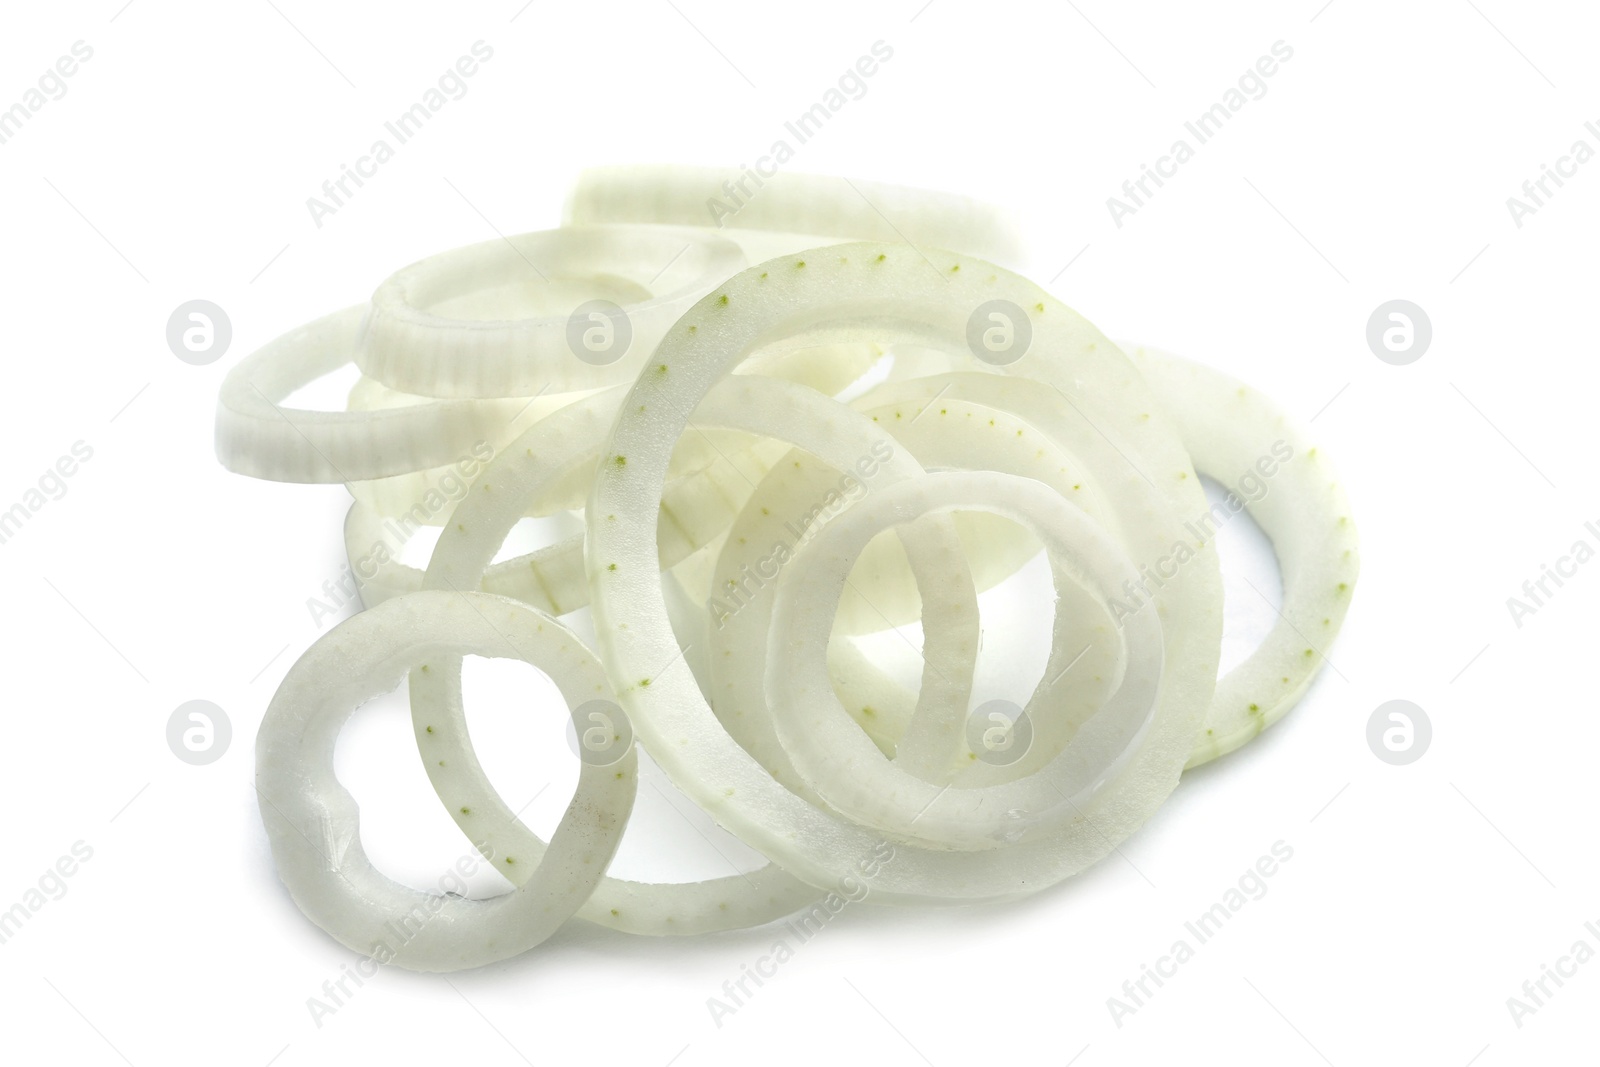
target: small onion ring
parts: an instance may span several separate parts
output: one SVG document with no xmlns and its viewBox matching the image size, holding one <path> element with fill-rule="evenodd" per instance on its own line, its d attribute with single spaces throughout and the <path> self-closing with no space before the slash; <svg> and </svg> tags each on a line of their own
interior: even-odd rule
<svg viewBox="0 0 1600 1067">
<path fill-rule="evenodd" d="M 578 730 L 577 709 L 591 699 L 610 699 L 611 687 L 600 664 L 575 636 L 549 616 L 510 599 L 484 594 L 428 591 L 397 599 L 354 616 L 321 637 L 292 667 L 270 704 L 256 740 L 256 776 L 262 814 L 279 874 L 302 912 L 341 943 L 363 954 L 385 954 L 389 961 L 417 971 L 451 971 L 510 958 L 545 940 L 590 897 L 616 850 L 637 789 L 637 754 L 631 747 L 611 766 L 584 765 L 573 801 L 540 858 L 512 852 L 496 854 L 496 869 L 509 874 L 539 861 L 511 893 L 484 900 L 432 895 L 405 887 L 377 871 L 360 844 L 358 805 L 334 775 L 334 748 L 341 727 L 358 705 L 396 686 L 413 665 L 440 656 L 516 657 L 546 672 L 567 701 Z"/>
</svg>

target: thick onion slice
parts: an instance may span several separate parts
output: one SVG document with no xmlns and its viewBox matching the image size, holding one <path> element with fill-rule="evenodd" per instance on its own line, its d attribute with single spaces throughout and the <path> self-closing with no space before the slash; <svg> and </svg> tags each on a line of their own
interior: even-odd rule
<svg viewBox="0 0 1600 1067">
<path fill-rule="evenodd" d="M 1272 542 L 1282 575 L 1282 602 L 1278 620 L 1258 649 L 1219 681 L 1215 699 L 1188 766 L 1197 766 L 1240 747 L 1288 712 L 1299 700 L 1318 673 L 1345 617 L 1360 569 L 1357 536 L 1348 501 L 1335 471 L 1306 428 L 1263 393 L 1206 366 L 1143 346 L 1123 346 L 1178 425 L 1198 471 L 1229 489 L 1229 502 L 1194 515 L 1190 523 L 1206 537 L 1244 508 Z"/>
<path fill-rule="evenodd" d="M 525 402 L 438 401 L 366 411 L 313 411 L 280 406 L 293 392 L 350 363 L 366 308 L 357 306 L 331 314 L 279 337 L 232 368 L 220 389 L 215 428 L 215 448 L 219 459 L 229 470 L 259 478 L 284 482 L 327 483 L 386 478 L 450 464 L 504 442 L 535 417 Z"/>
<path fill-rule="evenodd" d="M 514 878 L 514 892 L 485 900 L 427 894 L 398 884 L 377 871 L 360 845 L 358 805 L 333 774 L 337 733 L 356 706 L 396 686 L 413 666 L 423 673 L 437 657 L 516 657 L 544 671 L 559 688 L 580 731 L 579 709 L 595 700 L 610 700 L 611 687 L 598 661 L 570 631 L 548 616 L 515 601 L 486 594 L 428 591 L 401 598 L 354 616 L 319 639 L 290 670 L 267 711 L 256 742 L 256 768 L 260 807 L 279 874 L 304 914 L 350 949 L 419 971 L 449 971 L 495 962 L 522 952 L 546 939 L 589 898 L 615 851 L 632 808 L 637 786 L 637 755 L 630 747 L 609 765 L 585 764 L 574 798 L 548 846 L 539 856 L 512 850 L 490 853 L 498 870 Z M 442 758 L 423 741 L 424 758 Z"/>
<path fill-rule="evenodd" d="M 997 207 L 948 193 L 781 170 L 769 177 L 745 174 L 744 169 L 649 165 L 624 165 L 586 169 L 570 195 L 565 218 L 570 225 L 602 223 L 652 223 L 723 228 L 756 260 L 793 253 L 837 240 L 867 240 L 956 249 L 996 262 L 1014 264 L 1023 257 L 1017 226 Z"/>
<path fill-rule="evenodd" d="M 724 826 L 804 880 L 826 886 L 891 840 L 883 831 L 818 808 L 782 786 L 723 730 L 685 667 L 666 612 L 655 546 L 657 511 L 671 448 L 712 386 L 757 348 L 785 335 L 835 343 L 851 340 L 922 344 L 965 353 L 970 322 L 990 300 L 1005 300 L 1027 316 L 1033 343 L 997 375 L 1024 374 L 1033 393 L 1058 392 L 1065 408 L 1047 425 L 1106 486 L 1112 502 L 1111 531 L 1132 560 L 1173 541 L 1180 519 L 1203 499 L 1181 446 L 1135 369 L 1102 335 L 1036 287 L 985 262 L 939 251 L 928 258 L 903 245 L 843 245 L 752 267 L 707 296 L 670 332 L 624 403 L 586 513 L 590 535 L 586 557 L 598 634 L 637 735 L 673 779 Z M 1160 591 L 1156 616 L 1162 620 L 1164 667 L 1156 716 L 1117 774 L 1057 834 L 978 852 L 903 843 L 876 882 L 883 899 L 997 899 L 1032 891 L 1064 878 L 1103 856 L 1143 822 L 1175 785 L 1211 696 L 1220 644 L 1220 595 L 1214 553 L 1199 553 L 1182 577 Z M 794 439 L 792 407 L 753 392 L 744 407 L 744 419 Z M 858 454 L 849 433 L 839 443 L 845 459 L 827 458 L 837 469 Z M 969 356 L 966 363 L 979 371 L 990 364 Z"/>
<path fill-rule="evenodd" d="M 402 269 L 377 288 L 355 358 L 363 373 L 401 392 L 437 397 L 524 397 L 584 390 L 632 381 L 662 335 L 694 301 L 744 264 L 743 252 L 729 240 L 705 229 L 643 226 L 586 226 L 525 234 L 444 252 Z M 599 331 L 596 351 L 579 353 L 591 324 Z M 621 318 L 594 310 L 596 300 L 621 309 Z"/>
</svg>

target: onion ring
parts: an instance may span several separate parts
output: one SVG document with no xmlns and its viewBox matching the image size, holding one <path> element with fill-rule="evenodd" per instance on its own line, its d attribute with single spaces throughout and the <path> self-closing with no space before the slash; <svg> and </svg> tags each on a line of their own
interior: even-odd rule
<svg viewBox="0 0 1600 1067">
<path fill-rule="evenodd" d="M 832 521 L 801 550 L 778 587 L 765 670 L 766 688 L 779 740 L 806 782 L 829 806 L 863 824 L 879 826 L 896 837 L 938 847 L 984 848 L 1020 840 L 1026 833 L 1071 819 L 1121 770 L 1152 723 L 1162 659 L 1161 625 L 1152 612 L 1136 615 L 1122 631 L 1128 650 L 1119 688 L 1041 773 L 1004 783 L 951 789 L 902 771 L 865 738 L 833 696 L 825 658 L 835 601 L 861 544 L 893 521 L 939 509 L 978 505 L 1031 527 L 1045 540 L 1058 590 L 1066 594 L 1074 583 L 1097 590 L 1101 603 L 1118 593 L 1120 582 L 1136 575 L 1132 564 L 1087 516 L 1039 481 L 993 472 L 945 472 L 891 486 Z M 1074 653 L 1058 634 L 1045 678 L 1056 679 L 1067 673 Z M 945 763 L 977 757 L 950 742 L 963 736 L 964 717 L 943 738 Z M 1034 718 L 1051 699 L 1052 683 L 1041 683 L 1025 713 Z M 1058 630 L 1069 618 L 1057 612 Z"/>
<path fill-rule="evenodd" d="M 732 171 L 701 167 L 623 165 L 585 169 L 570 195 L 565 213 L 566 224 L 638 223 L 717 227 L 729 233 L 757 262 L 842 240 L 899 241 L 964 251 L 1002 264 L 1021 260 L 1020 238 L 1012 221 L 997 207 L 948 193 L 786 171 L 764 178 L 757 189 L 742 196 L 728 182 Z"/>
<path fill-rule="evenodd" d="M 470 588 L 482 580 L 490 559 L 520 515 L 523 500 L 572 469 L 593 466 L 595 456 L 589 439 L 576 424 L 580 414 L 570 407 L 527 432 L 519 444 L 503 453 L 482 476 L 478 485 L 486 488 L 467 496 L 436 546 L 424 583 L 434 589 Z M 585 919 L 628 932 L 655 935 L 696 933 L 758 925 L 791 913 L 818 896 L 818 891 L 770 864 L 750 873 L 692 883 L 644 883 L 606 877 L 578 913 Z M 445 809 L 470 838 L 490 849 L 537 856 L 547 846 L 523 824 L 494 789 L 473 752 L 462 703 L 459 656 L 439 656 L 426 672 L 411 673 L 412 716 L 419 743 L 432 756 L 423 763 Z"/>
<path fill-rule="evenodd" d="M 1215 700 L 1188 766 L 1197 766 L 1236 749 L 1283 717 L 1300 699 L 1318 673 L 1343 622 L 1360 571 L 1357 536 L 1347 497 L 1327 457 L 1320 452 L 1307 430 L 1267 396 L 1233 378 L 1202 365 L 1145 346 L 1123 346 L 1178 424 L 1199 472 L 1230 488 L 1229 515 L 1245 508 L 1271 541 L 1282 571 L 1283 597 L 1279 618 L 1258 649 L 1219 680 Z M 1225 520 L 1212 508 L 1196 515 L 1193 522 L 1205 531 Z M 1263 487 L 1256 500 L 1240 486 L 1243 478 Z"/>
<path fill-rule="evenodd" d="M 475 446 L 501 444 L 517 431 L 517 402 L 439 401 L 367 411 L 313 411 L 279 406 L 295 391 L 350 362 L 366 308 L 357 305 L 332 314 L 279 337 L 231 368 L 219 392 L 215 429 L 215 452 L 226 469 L 254 477 L 282 482 L 328 483 L 385 478 L 449 464 L 472 452 Z"/>
<path fill-rule="evenodd" d="M 779 785 L 721 729 L 688 673 L 669 669 L 680 653 L 665 615 L 654 551 L 655 513 L 670 447 L 711 385 L 754 349 L 784 335 L 836 342 L 870 339 L 960 349 L 974 313 L 995 298 L 1038 310 L 1029 315 L 1033 342 L 1015 365 L 1056 388 L 1081 417 L 1079 446 L 1095 468 L 1136 454 L 1153 470 L 1191 468 L 1136 372 L 1101 335 L 1036 287 L 983 262 L 941 252 L 939 267 L 902 246 L 845 245 L 750 268 L 704 299 L 668 335 L 625 402 L 590 500 L 587 558 L 597 628 L 607 664 L 621 683 L 619 693 L 640 738 L 676 783 L 731 831 L 808 882 L 825 885 L 883 842 L 881 835 L 817 809 Z M 1013 844 L 1004 854 L 904 848 L 878 884 L 889 899 L 997 899 L 1035 890 L 1083 868 L 1142 823 L 1174 786 L 1214 686 L 1221 630 L 1214 554 L 1202 554 L 1181 580 L 1161 591 L 1167 668 L 1157 720 L 1116 788 L 1103 788 L 1083 813 L 1085 821 L 1051 839 Z M 1125 473 L 1117 478 L 1120 534 L 1136 549 L 1171 536 L 1174 506 L 1195 502 L 1198 480 L 1157 488 Z M 751 406 L 748 418 L 779 426 L 784 415 L 772 406 Z M 1115 412 L 1117 444 L 1089 415 Z"/>
<path fill-rule="evenodd" d="M 585 764 L 572 802 L 541 857 L 499 852 L 495 867 L 504 873 L 518 872 L 515 892 L 485 900 L 429 895 L 398 884 L 376 870 L 361 847 L 357 804 L 333 774 L 334 749 L 339 730 L 356 706 L 398 684 L 409 667 L 437 656 L 517 657 L 545 671 L 560 689 L 580 730 L 579 710 L 591 700 L 610 700 L 610 685 L 597 660 L 576 637 L 550 617 L 512 600 L 486 594 L 427 591 L 398 599 L 350 618 L 318 640 L 292 667 L 270 705 L 258 735 L 256 753 L 257 790 L 277 869 L 297 904 L 308 917 L 347 947 L 416 970 L 448 972 L 513 957 L 547 938 L 588 899 L 613 856 L 632 807 L 637 785 L 637 755 L 630 746 L 610 765 Z"/>
<path fill-rule="evenodd" d="M 440 397 L 524 397 L 589 389 L 632 381 L 662 335 L 698 297 L 743 265 L 744 257 L 735 244 L 705 229 L 637 226 L 592 226 L 531 233 L 451 250 L 404 268 L 377 288 L 355 358 L 363 373 L 401 392 Z M 620 309 L 621 321 L 612 318 L 601 354 L 580 359 L 572 340 L 573 316 L 598 299 Z"/>
</svg>

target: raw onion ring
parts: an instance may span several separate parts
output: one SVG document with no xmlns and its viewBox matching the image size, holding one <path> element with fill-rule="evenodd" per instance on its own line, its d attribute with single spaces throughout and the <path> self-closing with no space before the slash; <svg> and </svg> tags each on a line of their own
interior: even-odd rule
<svg viewBox="0 0 1600 1067">
<path fill-rule="evenodd" d="M 542 856 L 496 853 L 496 869 L 509 874 L 539 861 L 531 874 L 520 874 L 514 892 L 485 900 L 431 895 L 401 885 L 376 871 L 360 843 L 358 805 L 333 774 L 334 749 L 340 727 L 359 704 L 396 686 L 415 663 L 425 672 L 432 657 L 472 655 L 519 658 L 544 671 L 560 690 L 580 731 L 579 710 L 593 700 L 611 701 L 611 687 L 597 660 L 574 635 L 550 617 L 515 601 L 487 594 L 428 591 L 397 599 L 352 617 L 319 639 L 291 668 L 266 712 L 256 743 L 256 773 L 262 813 L 279 873 L 302 912 L 347 947 L 416 970 L 455 970 L 503 960 L 542 942 L 588 899 L 613 855 L 631 811 L 637 785 L 637 755 L 630 746 L 610 765 L 584 764 L 575 796 Z"/>
<path fill-rule="evenodd" d="M 747 197 L 727 187 L 738 172 L 705 167 L 620 165 L 585 169 L 569 197 L 564 219 L 569 226 L 602 223 L 648 223 L 721 228 L 742 245 L 756 262 L 843 240 L 867 240 L 956 249 L 1004 264 L 1021 260 L 1021 239 L 1013 222 L 999 208 L 964 197 L 936 191 L 785 171 L 766 178 Z"/>
<path fill-rule="evenodd" d="M 905 246 L 844 245 L 750 268 L 704 299 L 669 333 L 624 404 L 589 505 L 588 567 L 600 642 L 639 737 L 677 784 L 725 827 L 808 882 L 827 885 L 883 843 L 882 835 L 816 808 L 779 785 L 721 729 L 688 673 L 671 671 L 679 651 L 665 613 L 654 549 L 655 512 L 670 450 L 702 396 L 748 353 L 782 335 L 837 342 L 856 338 L 962 348 L 971 316 L 989 299 L 1007 299 L 1030 314 L 1033 344 L 1013 366 L 1058 389 L 1105 445 L 1081 432 L 1093 468 L 1108 463 L 1107 446 L 1134 469 L 1116 478 L 1120 534 L 1130 536 L 1129 521 L 1148 527 L 1131 545 L 1148 545 L 1171 536 L 1175 513 L 1199 497 L 1196 478 L 1157 489 L 1140 470 L 1190 471 L 1187 459 L 1133 367 L 1101 335 L 1036 287 L 983 262 L 941 252 L 932 264 Z M 1100 790 L 1077 824 L 1057 837 L 977 853 L 904 847 L 880 877 L 879 890 L 891 899 L 997 899 L 1039 889 L 1097 860 L 1148 817 L 1175 784 L 1213 687 L 1221 633 L 1215 556 L 1206 553 L 1160 594 L 1167 660 L 1158 719 L 1117 785 Z M 780 426 L 783 416 L 772 407 L 751 407 L 748 418 Z M 1086 413 L 1108 416 L 1119 410 L 1115 443 Z"/>
<path fill-rule="evenodd" d="M 1269 397 L 1231 377 L 1197 363 L 1142 346 L 1125 345 L 1126 350 L 1178 424 L 1199 472 L 1226 486 L 1231 499 L 1223 519 L 1211 508 L 1190 520 L 1207 532 L 1243 507 L 1271 540 L 1282 575 L 1282 604 L 1277 622 L 1256 650 L 1219 680 L 1213 704 L 1188 766 L 1193 767 L 1237 749 L 1286 714 L 1298 702 L 1320 670 L 1347 611 L 1359 573 L 1357 536 L 1348 501 L 1335 471 L 1304 428 Z M 1260 497 L 1252 500 L 1240 480 L 1250 478 L 1263 489 Z"/>
<path fill-rule="evenodd" d="M 367 411 L 314 411 L 280 406 L 294 392 L 350 362 L 366 308 L 356 305 L 297 328 L 269 343 L 230 370 L 219 393 L 215 427 L 215 453 L 228 470 L 267 480 L 304 483 L 327 483 L 384 478 L 451 464 L 487 442 L 492 448 L 515 434 L 520 413 L 516 402 L 439 401 Z"/>
<path fill-rule="evenodd" d="M 432 256 L 399 271 L 377 288 L 355 357 L 363 373 L 401 392 L 438 397 L 524 397 L 589 389 L 632 381 L 662 335 L 697 298 L 743 265 L 745 257 L 735 244 L 711 231 L 689 227 L 587 226 L 531 233 L 473 245 Z M 574 315 L 597 299 L 620 307 L 626 325 L 612 321 L 610 346 L 623 346 L 622 328 L 631 332 L 624 351 L 580 359 L 570 340 Z"/>
</svg>

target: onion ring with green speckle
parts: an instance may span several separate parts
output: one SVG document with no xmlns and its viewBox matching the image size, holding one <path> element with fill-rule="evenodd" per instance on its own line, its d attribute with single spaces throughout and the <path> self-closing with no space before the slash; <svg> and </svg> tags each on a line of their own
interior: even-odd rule
<svg viewBox="0 0 1600 1067">
<path fill-rule="evenodd" d="M 655 515 L 670 449 L 711 387 L 751 352 L 781 336 L 921 344 L 964 352 L 971 319 L 991 300 L 1005 299 L 1030 319 L 1032 345 L 998 375 L 1022 375 L 1036 394 L 1055 388 L 1071 412 L 1048 430 L 1062 433 L 1106 488 L 1114 531 L 1131 559 L 1170 541 L 1180 517 L 1202 500 L 1197 479 L 1153 481 L 1145 471 L 1190 471 L 1187 457 L 1135 369 L 1102 335 L 1036 287 L 985 262 L 944 252 L 920 253 L 903 245 L 843 245 L 752 267 L 703 300 L 669 333 L 624 404 L 588 508 L 588 566 L 597 633 L 638 736 L 676 783 L 725 827 L 808 882 L 825 884 L 848 873 L 883 842 L 882 834 L 816 808 L 778 784 L 720 726 L 688 672 L 671 668 L 681 654 L 664 611 L 654 550 Z M 1149 816 L 1175 785 L 1214 687 L 1220 638 L 1220 596 L 1214 554 L 1201 554 L 1182 578 L 1160 591 L 1166 666 L 1156 721 L 1123 774 L 1083 809 L 1085 821 L 1055 837 L 974 852 L 902 847 L 876 884 L 881 900 L 984 900 L 1011 897 L 1047 886 L 1098 860 Z M 770 405 L 752 409 L 749 417 L 782 426 L 783 409 Z"/>
<path fill-rule="evenodd" d="M 433 589 L 473 589 L 490 569 L 489 561 L 524 510 L 526 501 L 574 468 L 593 468 L 596 459 L 592 436 L 582 426 L 584 415 L 575 405 L 530 429 L 515 445 L 502 453 L 480 477 L 478 490 L 462 501 L 438 542 L 423 582 Z M 796 911 L 821 893 L 770 864 L 755 871 L 692 883 L 644 883 L 606 876 L 578 913 L 582 918 L 622 931 L 650 935 L 685 935 L 760 925 Z M 419 747 L 440 754 L 423 765 L 447 812 L 468 837 L 498 854 L 508 851 L 538 857 L 546 845 L 524 824 L 494 789 L 473 751 L 462 701 L 460 657 L 437 656 L 427 672 L 412 671 L 410 691 L 413 723 Z M 501 871 L 515 880 L 516 872 Z"/>
<path fill-rule="evenodd" d="M 1283 716 L 1301 699 L 1320 669 L 1345 617 L 1359 573 L 1359 551 L 1350 506 L 1336 473 L 1307 430 L 1266 395 L 1209 367 L 1143 346 L 1123 346 L 1178 424 L 1199 472 L 1227 486 L 1232 502 L 1220 517 L 1212 507 L 1191 520 L 1208 533 L 1243 507 L 1271 540 L 1284 580 L 1279 618 L 1258 649 L 1219 680 L 1215 699 L 1188 765 L 1194 767 L 1239 748 Z"/>
</svg>

